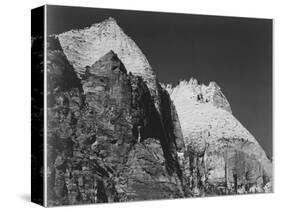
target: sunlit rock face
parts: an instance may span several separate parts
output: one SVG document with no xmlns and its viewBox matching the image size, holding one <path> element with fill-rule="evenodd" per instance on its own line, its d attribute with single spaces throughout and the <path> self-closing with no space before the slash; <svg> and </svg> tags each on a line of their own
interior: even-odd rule
<svg viewBox="0 0 281 212">
<path fill-rule="evenodd" d="M 145 56 L 135 42 L 127 35 L 124 32 L 113 18 L 109 18 L 101 22 L 94 24 L 90 27 L 79 30 L 73 30 L 62 33 L 57 36 L 64 52 L 67 58 L 72 65 L 79 78 L 83 78 L 85 74 L 92 73 L 96 71 L 90 68 L 96 61 L 109 52 L 112 51 L 118 56 L 128 73 L 131 73 L 132 75 L 141 77 L 148 87 L 153 102 L 160 116 L 160 124 L 164 131 L 163 137 L 170 143 L 175 143 L 178 149 L 183 147 L 183 140 L 177 113 L 171 100 L 166 90 L 162 88 L 158 82 L 155 74 Z"/>
<path fill-rule="evenodd" d="M 208 86 L 198 84 L 197 80 L 192 78 L 189 82 L 185 81 L 180 82 L 174 89 L 169 84 L 166 88 L 169 93 L 178 113 L 185 144 L 185 153 L 181 157 L 183 171 L 186 178 L 186 185 L 192 190 L 194 195 L 205 195 L 235 193 L 264 192 L 268 192 L 271 184 L 272 176 L 272 165 L 265 153 L 256 140 L 247 130 L 232 114 L 230 105 L 217 84 L 212 81 Z"/>
<path fill-rule="evenodd" d="M 177 158 L 175 143 L 167 138 L 159 114 L 156 108 L 147 85 L 142 78 L 128 73 L 124 65 L 113 51 L 108 52 L 92 65 L 88 67 L 87 72 L 78 79 L 71 65 L 67 60 L 56 38 L 50 37 L 48 41 L 50 47 L 48 51 L 48 151 L 48 205 L 62 205 L 107 202 L 116 202 L 151 199 L 175 198 L 184 197 L 181 173 Z M 71 84 L 66 85 L 64 80 L 66 76 Z M 172 121 L 169 126 L 174 126 Z"/>
<path fill-rule="evenodd" d="M 166 90 L 174 97 L 172 98 L 179 100 L 179 98 L 188 99 L 189 99 L 191 103 L 202 103 L 212 105 L 218 108 L 221 108 L 231 113 L 231 109 L 230 105 L 228 101 L 217 84 L 216 82 L 210 82 L 208 86 L 207 86 L 203 84 L 199 84 L 197 80 L 194 78 L 192 78 L 188 81 L 181 81 L 180 80 L 179 85 L 173 88 L 170 84 L 166 86 Z"/>
<path fill-rule="evenodd" d="M 133 40 L 125 34 L 114 19 L 110 18 L 102 22 L 80 30 L 73 30 L 57 35 L 49 36 L 47 54 L 48 118 L 48 205 L 62 205 L 105 202 L 118 202 L 138 200 L 172 198 L 226 194 L 234 194 L 272 192 L 272 166 L 261 147 L 255 139 L 232 114 L 230 104 L 216 83 L 212 81 L 209 85 L 199 84 L 196 79 L 181 82 L 176 87 L 160 85 L 148 61 Z"/>
<path fill-rule="evenodd" d="M 85 72 L 85 67 L 93 64 L 100 58 L 111 50 L 115 52 L 123 63 L 127 71 L 137 76 L 141 76 L 147 83 L 153 97 L 157 94 L 156 77 L 148 61 L 136 43 L 128 36 L 124 32 L 113 18 L 108 18 L 102 22 L 94 24 L 90 27 L 79 30 L 72 30 L 58 35 L 61 44 L 65 54 L 68 59 L 73 66 L 76 72 L 80 75 Z"/>
</svg>

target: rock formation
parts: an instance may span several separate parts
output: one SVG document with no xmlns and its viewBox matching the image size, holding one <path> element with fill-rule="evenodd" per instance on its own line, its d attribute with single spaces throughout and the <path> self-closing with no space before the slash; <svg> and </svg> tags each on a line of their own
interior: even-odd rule
<svg viewBox="0 0 281 212">
<path fill-rule="evenodd" d="M 47 86 L 48 90 L 47 113 L 48 118 L 47 137 L 48 171 L 47 175 L 48 191 L 48 205 L 61 205 L 106 202 L 117 202 L 137 200 L 172 198 L 239 193 L 271 192 L 272 172 L 271 163 L 255 139 L 233 116 L 230 105 L 217 84 L 199 85 L 195 79 L 181 82 L 177 87 L 161 86 L 146 58 L 132 39 L 128 37 L 112 18 L 80 30 L 73 30 L 57 35 L 48 36 L 47 63 Z"/>
<path fill-rule="evenodd" d="M 53 79 L 48 81 L 48 171 L 48 204 L 53 205 L 124 201 L 151 199 L 176 198 L 185 196 L 182 189 L 180 170 L 177 158 L 175 143 L 171 142 L 166 136 L 165 130 L 162 125 L 159 113 L 156 109 L 147 86 L 141 77 L 128 74 L 123 64 L 113 51 L 108 52 L 91 66 L 87 68 L 87 74 L 83 75 L 81 81 L 74 77 L 72 66 L 68 63 L 56 38 L 50 36 L 48 45 L 55 48 L 48 48 L 48 75 Z M 67 87 L 64 83 L 64 78 L 68 78 L 70 82 Z"/>
<path fill-rule="evenodd" d="M 116 20 L 110 17 L 102 22 L 94 24 L 90 27 L 79 30 L 71 30 L 58 35 L 58 37 L 65 55 L 73 66 L 75 70 L 79 75 L 85 73 L 85 66 L 90 66 L 111 50 L 116 53 L 125 66 L 127 71 L 137 76 L 141 76 L 147 83 L 147 85 L 156 101 L 158 100 L 156 76 L 146 58 L 135 42 L 128 36 L 124 32 L 117 23 Z"/>
<path fill-rule="evenodd" d="M 210 195 L 215 194 L 268 192 L 272 182 L 272 165 L 265 153 L 256 140 L 242 125 L 232 114 L 230 106 L 227 100 L 216 83 L 212 82 L 207 86 L 198 84 L 196 79 L 191 78 L 189 82 L 183 80 L 173 89 L 169 84 L 166 89 L 169 92 L 178 113 L 186 147 L 184 156 L 182 156 L 183 170 L 186 182 L 195 195 Z"/>
<path fill-rule="evenodd" d="M 178 118 L 172 102 L 167 94 L 166 90 L 161 87 L 154 72 L 145 56 L 134 41 L 128 36 L 124 32 L 117 23 L 116 20 L 110 17 L 102 22 L 94 24 L 90 27 L 78 30 L 72 30 L 56 35 L 59 41 L 62 49 L 68 60 L 73 66 L 74 70 L 79 78 L 83 78 L 85 74 L 90 71 L 88 68 L 104 55 L 111 51 L 115 52 L 124 65 L 129 74 L 141 77 L 148 87 L 153 102 L 160 116 L 160 124 L 164 131 L 163 137 L 167 140 L 171 140 L 171 143 L 173 143 L 180 148 L 183 144 L 182 134 L 179 123 L 174 126 L 170 121 L 178 122 Z"/>
</svg>

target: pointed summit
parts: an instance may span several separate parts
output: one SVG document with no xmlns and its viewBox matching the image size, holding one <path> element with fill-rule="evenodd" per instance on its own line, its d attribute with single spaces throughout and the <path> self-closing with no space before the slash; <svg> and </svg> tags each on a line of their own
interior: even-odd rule
<svg viewBox="0 0 281 212">
<path fill-rule="evenodd" d="M 80 30 L 72 30 L 58 35 L 63 50 L 69 61 L 73 64 L 75 71 L 79 74 L 84 74 L 86 66 L 90 66 L 111 50 L 115 52 L 123 63 L 127 71 L 135 75 L 140 76 L 146 81 L 152 96 L 156 96 L 156 77 L 148 61 L 136 43 L 128 36 L 124 32 L 117 23 L 115 19 L 111 17 L 99 23 L 95 23 L 90 27 Z"/>
<path fill-rule="evenodd" d="M 231 113 L 231 108 L 229 103 L 227 99 L 223 94 L 220 88 L 217 84 L 216 82 L 211 81 L 207 87 L 205 84 L 199 84 L 197 79 L 196 79 L 192 77 L 189 81 L 184 80 L 179 82 L 177 86 L 173 88 L 170 86 L 166 88 L 169 93 L 170 94 L 172 99 L 181 99 L 179 98 L 189 99 L 189 104 L 209 104 L 218 108 L 224 109 L 225 110 Z"/>
<path fill-rule="evenodd" d="M 109 18 L 104 21 L 106 21 L 110 22 L 118 24 L 117 23 L 117 22 L 113 17 L 109 17 Z"/>
<path fill-rule="evenodd" d="M 118 26 L 117 20 L 112 17 L 110 17 L 106 19 L 101 22 L 92 24 L 90 28 L 94 27 L 97 28 L 97 27 L 100 28 L 101 31 L 105 30 L 106 31 L 111 31 L 111 33 L 117 33 L 117 34 L 121 32 L 120 31 L 124 32 L 123 31 L 119 25 Z M 83 30 L 87 29 L 85 28 L 86 29 L 81 29 Z"/>
<path fill-rule="evenodd" d="M 104 72 L 106 72 L 114 70 L 118 68 L 119 71 L 123 73 L 125 73 L 127 72 L 122 62 L 118 57 L 116 53 L 111 50 L 103 56 L 97 61 L 88 69 L 90 74 L 92 74 L 90 73 L 97 74 L 98 72 L 102 72 L 100 73 L 105 74 Z"/>
</svg>

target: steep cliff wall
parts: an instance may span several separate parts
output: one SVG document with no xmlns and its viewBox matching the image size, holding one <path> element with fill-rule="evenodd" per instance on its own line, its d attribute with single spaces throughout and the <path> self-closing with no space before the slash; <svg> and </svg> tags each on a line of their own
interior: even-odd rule
<svg viewBox="0 0 281 212">
<path fill-rule="evenodd" d="M 92 65 L 88 67 L 86 72 L 82 77 L 81 81 L 72 77 L 73 68 L 67 61 L 59 46 L 48 49 L 48 74 L 56 80 L 49 81 L 49 94 L 48 99 L 52 100 L 48 108 L 48 181 L 49 185 L 48 196 L 48 205 L 75 204 L 102 202 L 110 202 L 151 199 L 175 198 L 184 196 L 181 176 L 175 148 L 172 148 L 165 134 L 158 111 L 156 109 L 146 83 L 140 77 L 127 73 L 125 67 L 114 52 L 110 51 Z M 64 73 L 69 73 L 73 82 L 67 88 L 59 79 L 65 77 Z M 51 37 L 49 41 L 51 46 L 58 41 Z M 61 56 L 59 61 L 58 56 L 53 57 L 54 53 Z"/>
<path fill-rule="evenodd" d="M 68 60 L 72 65 L 79 78 L 83 78 L 90 72 L 94 73 L 95 71 L 91 69 L 91 65 L 101 58 L 102 56 L 111 51 L 114 51 L 123 64 L 128 73 L 142 78 L 147 86 L 160 119 L 157 128 L 162 128 L 161 139 L 167 147 L 166 149 L 171 149 L 182 148 L 183 146 L 183 140 L 177 113 L 170 98 L 165 89 L 162 88 L 158 82 L 155 74 L 145 56 L 135 42 L 127 35 L 124 32 L 114 18 L 109 18 L 101 22 L 94 24 L 90 27 L 78 30 L 72 30 L 56 35 Z M 172 160 L 176 162 L 170 164 L 170 169 L 176 170 L 177 159 L 177 155 L 172 155 Z"/>
<path fill-rule="evenodd" d="M 185 185 L 192 190 L 194 195 L 202 196 L 203 195 L 238 193 L 271 192 L 272 168 L 271 163 L 265 153 L 256 140 L 242 125 L 232 114 L 230 106 L 217 84 L 211 83 L 207 86 L 198 84 L 197 80 L 191 79 L 189 82 L 185 81 L 180 82 L 179 85 L 174 88 L 167 86 L 167 91 L 169 92 L 177 110 L 183 133 L 185 145 L 185 154 L 180 154 L 185 180 Z"/>
<path fill-rule="evenodd" d="M 157 103 L 158 99 L 156 77 L 148 61 L 136 43 L 128 36 L 124 32 L 113 18 L 108 18 L 102 22 L 94 24 L 90 27 L 79 30 L 72 30 L 58 35 L 61 44 L 66 56 L 78 74 L 83 75 L 86 66 L 90 66 L 111 50 L 115 52 L 123 63 L 127 71 L 137 76 L 141 76 L 147 83 L 147 85 L 150 90 L 152 96 Z"/>
<path fill-rule="evenodd" d="M 52 205 L 126 201 L 226 194 L 272 192 L 272 165 L 256 140 L 232 114 L 230 104 L 215 81 L 206 86 L 198 83 L 196 79 L 180 82 L 178 86 L 160 86 L 154 72 L 142 52 L 130 37 L 126 35 L 113 18 L 109 18 L 88 28 L 69 31 L 61 34 L 48 37 L 48 62 L 47 66 L 48 88 L 48 204 Z"/>
</svg>

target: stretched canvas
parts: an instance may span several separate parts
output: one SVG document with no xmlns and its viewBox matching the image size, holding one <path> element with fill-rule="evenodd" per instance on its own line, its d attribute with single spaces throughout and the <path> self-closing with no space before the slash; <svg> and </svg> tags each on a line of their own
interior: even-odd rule
<svg viewBox="0 0 281 212">
<path fill-rule="evenodd" d="M 46 5 L 32 10 L 32 93 L 32 201 L 45 206 L 53 206 L 168 199 L 263 193 L 273 192 L 272 143 L 272 19 L 264 19 L 121 10 Z"/>
</svg>

